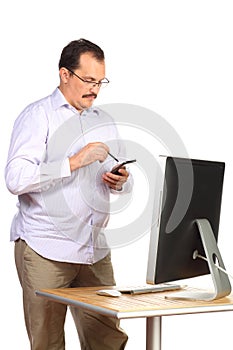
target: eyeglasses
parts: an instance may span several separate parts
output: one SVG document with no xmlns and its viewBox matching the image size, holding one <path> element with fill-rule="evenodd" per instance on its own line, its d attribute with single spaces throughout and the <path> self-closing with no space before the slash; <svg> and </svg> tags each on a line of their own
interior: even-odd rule
<svg viewBox="0 0 233 350">
<path fill-rule="evenodd" d="M 88 86 L 92 87 L 96 87 L 97 84 L 98 88 L 105 87 L 106 87 L 109 82 L 110 81 L 106 78 L 105 78 L 98 82 L 97 81 L 87 80 L 84 79 L 79 76 L 74 72 L 70 69 L 69 68 L 65 68 L 76 77 L 86 84 Z"/>
</svg>

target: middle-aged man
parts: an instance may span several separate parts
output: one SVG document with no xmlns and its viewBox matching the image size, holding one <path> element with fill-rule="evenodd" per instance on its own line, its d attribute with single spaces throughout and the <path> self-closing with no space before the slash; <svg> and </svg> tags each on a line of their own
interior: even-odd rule
<svg viewBox="0 0 233 350">
<path fill-rule="evenodd" d="M 15 257 L 17 270 L 23 293 L 25 321 L 32 350 L 65 350 L 64 324 L 67 309 L 66 305 L 45 300 L 35 295 L 35 290 L 46 288 L 58 288 L 109 285 L 115 285 L 110 253 L 104 233 L 109 217 L 110 193 L 122 194 L 131 191 L 132 185 L 131 177 L 126 169 L 120 169 L 120 175 L 111 174 L 111 170 L 117 163 L 110 157 L 109 152 L 120 159 L 125 159 L 124 146 L 120 140 L 116 126 L 110 116 L 99 108 L 92 106 L 101 86 L 108 83 L 105 73 L 104 53 L 100 47 L 84 38 L 70 42 L 63 50 L 59 62 L 60 84 L 51 95 L 33 103 L 26 107 L 16 120 L 13 129 L 6 168 L 6 183 L 9 190 L 18 197 L 18 211 L 13 220 L 11 230 L 11 240 L 15 242 Z M 82 350 L 124 349 L 128 337 L 119 325 L 119 321 L 74 308 L 70 308 L 78 331 Z"/>
</svg>

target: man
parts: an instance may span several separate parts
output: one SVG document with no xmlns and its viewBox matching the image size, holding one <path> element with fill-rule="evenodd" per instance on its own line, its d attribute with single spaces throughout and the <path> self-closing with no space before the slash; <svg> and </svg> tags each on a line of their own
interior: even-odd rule
<svg viewBox="0 0 233 350">
<path fill-rule="evenodd" d="M 6 170 L 6 183 L 9 190 L 19 198 L 18 212 L 12 223 L 11 232 L 11 240 L 15 242 L 15 259 L 19 278 L 23 291 L 25 322 L 32 350 L 65 350 L 64 325 L 66 310 L 65 305 L 44 300 L 34 295 L 36 290 L 43 288 L 56 288 L 109 285 L 115 285 L 109 249 L 103 232 L 109 218 L 109 199 L 110 193 L 122 194 L 131 190 L 131 182 L 129 174 L 126 169 L 120 169 L 120 175 L 115 175 L 110 172 L 116 163 L 109 155 L 110 150 L 117 158 L 124 159 L 124 148 L 118 134 L 115 124 L 109 115 L 100 109 L 92 106 L 101 86 L 108 83 L 105 73 L 104 53 L 100 47 L 84 39 L 71 41 L 63 50 L 59 62 L 60 85 L 51 95 L 29 105 L 18 117 L 13 129 Z M 82 350 L 124 349 L 128 337 L 119 326 L 119 322 L 112 319 L 71 308 L 78 333 Z"/>
</svg>

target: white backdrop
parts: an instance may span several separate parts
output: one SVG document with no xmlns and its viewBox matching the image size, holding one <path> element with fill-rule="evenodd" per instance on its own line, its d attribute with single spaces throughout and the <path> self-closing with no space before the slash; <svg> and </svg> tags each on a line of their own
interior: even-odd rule
<svg viewBox="0 0 233 350">
<path fill-rule="evenodd" d="M 69 41 L 83 37 L 95 42 L 103 48 L 106 56 L 107 76 L 111 82 L 110 86 L 101 92 L 96 103 L 129 103 L 147 108 L 159 114 L 173 126 L 182 139 L 190 156 L 196 158 L 225 161 L 226 168 L 219 241 L 219 245 L 227 268 L 233 272 L 232 245 L 233 241 L 232 218 L 233 165 L 232 152 L 231 121 L 233 113 L 233 48 L 233 6 L 231 0 L 176 0 L 153 1 L 121 0 L 114 2 L 107 0 L 72 1 L 44 1 L 14 0 L 1 3 L 1 57 L 1 120 L 1 203 L 2 240 L 0 246 L 1 272 L 1 341 L 9 348 L 29 349 L 23 318 L 21 291 L 16 274 L 13 258 L 13 244 L 9 242 L 9 234 L 10 224 L 15 211 L 16 198 L 6 190 L 3 175 L 10 135 L 14 120 L 22 109 L 28 104 L 51 93 L 58 84 L 58 71 L 57 66 L 61 50 Z M 221 348 L 224 336 L 224 349 L 231 349 L 231 325 L 233 321 L 233 313 L 189 316 L 175 316 L 164 319 L 163 338 L 163 350 L 173 349 L 186 350 L 188 346 L 189 350 L 209 348 L 216 350 Z M 148 234 L 134 243 L 112 251 L 117 283 L 124 284 L 145 279 L 147 256 Z M 122 325 L 130 335 L 127 350 L 145 349 L 145 319 L 123 321 Z M 72 321 L 68 314 L 66 327 L 67 350 L 77 350 L 79 346 Z M 146 186 L 139 174 L 135 181 L 135 199 L 145 196 Z"/>
</svg>

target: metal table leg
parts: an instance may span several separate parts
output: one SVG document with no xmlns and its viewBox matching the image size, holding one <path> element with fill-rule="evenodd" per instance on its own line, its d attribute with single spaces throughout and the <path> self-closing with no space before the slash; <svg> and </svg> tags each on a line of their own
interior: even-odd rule
<svg viewBox="0 0 233 350">
<path fill-rule="evenodd" d="M 161 340 L 162 322 L 162 318 L 161 316 L 157 316 L 155 317 L 147 317 L 146 324 L 146 350 L 161 350 Z"/>
</svg>

